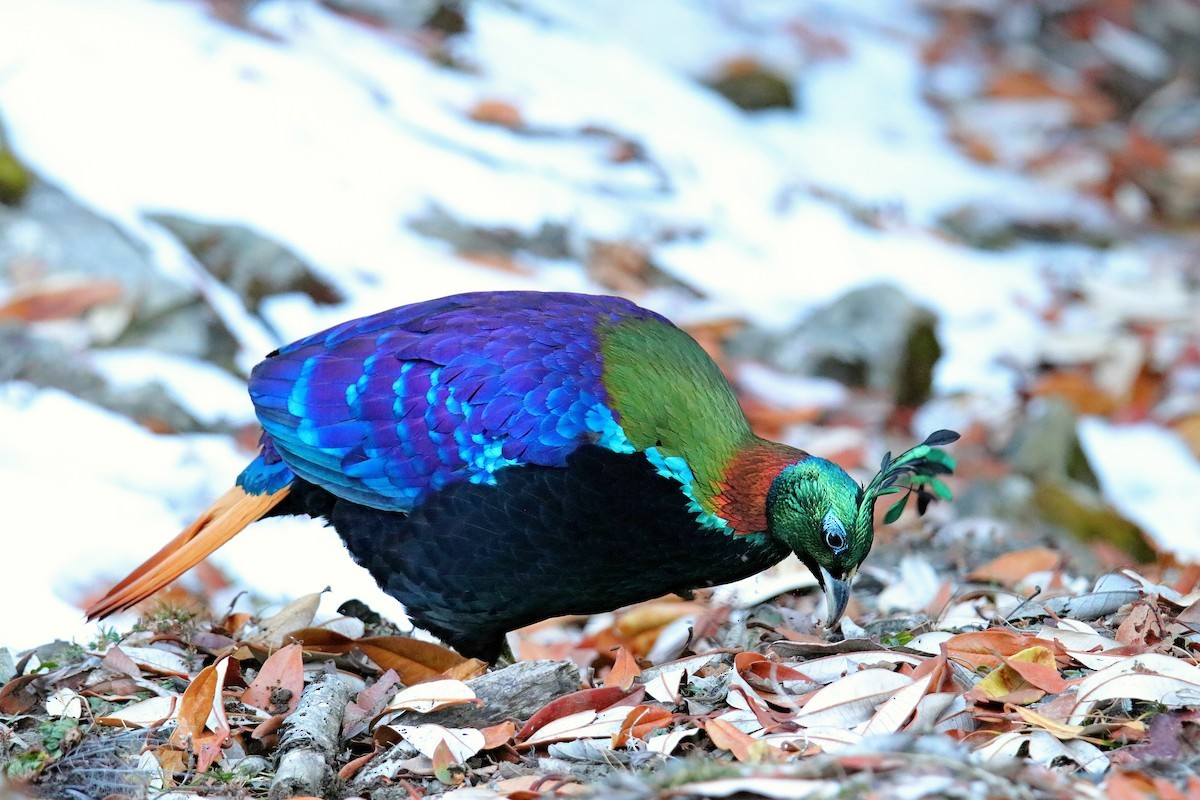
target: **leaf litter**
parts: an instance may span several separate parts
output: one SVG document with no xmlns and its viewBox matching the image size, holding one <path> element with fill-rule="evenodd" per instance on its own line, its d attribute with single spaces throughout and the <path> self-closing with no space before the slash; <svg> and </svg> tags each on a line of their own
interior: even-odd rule
<svg viewBox="0 0 1200 800">
<path fill-rule="evenodd" d="M 887 583 L 867 584 L 856 595 L 857 615 L 842 628 L 852 636 L 825 640 L 783 623 L 820 600 L 813 591 L 784 595 L 739 612 L 704 592 L 687 604 L 694 620 L 681 654 L 656 664 L 648 656 L 676 618 L 661 601 L 594 618 L 587 628 L 562 620 L 556 633 L 571 640 L 570 681 L 536 708 L 491 707 L 475 689 L 482 679 L 500 682 L 515 697 L 544 681 L 540 660 L 521 660 L 527 642 L 536 656 L 545 625 L 513 634 L 514 663 L 489 668 L 439 645 L 362 627 L 357 637 L 343 618 L 316 621 L 312 598 L 303 598 L 270 618 L 241 614 L 210 618 L 156 611 L 154 625 L 82 647 L 37 650 L 16 659 L 19 670 L 0 691 L 9 778 L 39 790 L 86 766 L 99 742 L 125 741 L 119 772 L 131 797 L 176 791 L 263 797 L 271 793 L 276 750 L 302 699 L 321 675 L 346 683 L 348 700 L 338 712 L 334 750 L 336 781 L 313 790 L 328 797 L 371 797 L 388 786 L 404 786 L 417 797 L 502 798 L 566 796 L 586 791 L 633 797 L 833 797 L 835 787 L 905 786 L 977 785 L 998 797 L 1099 797 L 1112 782 L 1129 798 L 1161 796 L 1168 784 L 1187 798 L 1192 783 L 1153 758 L 1168 742 L 1177 762 L 1200 757 L 1200 674 L 1194 618 L 1200 591 L 1175 589 L 1149 576 L 1171 577 L 1171 570 L 1111 573 L 1089 583 L 1072 573 L 1072 559 L 1038 549 L 995 554 L 996 543 L 975 542 L 957 567 L 937 560 L 945 551 L 929 539 L 904 557 L 925 559 L 952 582 L 983 623 L 959 627 L 944 617 L 881 612 L 876 604 Z M 1028 585 L 1018 565 L 1061 572 L 1066 585 L 1091 586 L 1080 595 L 1013 597 L 1014 588 Z M 1012 609 L 1036 606 L 1041 614 L 1014 614 Z M 1080 609 L 1079 617 L 1065 616 L 1054 609 Z"/>
</svg>

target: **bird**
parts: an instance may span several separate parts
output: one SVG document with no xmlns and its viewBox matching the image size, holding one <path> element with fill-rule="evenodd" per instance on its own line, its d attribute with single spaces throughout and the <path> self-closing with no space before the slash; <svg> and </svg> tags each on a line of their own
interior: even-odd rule
<svg viewBox="0 0 1200 800">
<path fill-rule="evenodd" d="M 92 619 L 126 609 L 156 593 L 259 518 L 305 514 L 333 526 L 354 560 L 404 606 L 412 621 L 466 656 L 493 661 L 505 650 L 507 632 L 558 615 L 599 613 L 673 593 L 682 594 L 752 576 L 795 553 L 824 591 L 829 628 L 845 614 L 851 580 L 873 545 L 875 500 L 884 495 L 901 494 L 884 519 L 894 521 L 914 494 L 920 514 L 935 499 L 951 499 L 943 478 L 956 466 L 944 447 L 959 436 L 943 429 L 896 458 L 886 454 L 873 480 L 862 486 L 833 461 L 754 435 L 726 377 L 696 340 L 662 316 L 619 297 L 558 292 L 507 291 L 466 293 L 410 304 L 343 323 L 279 348 L 252 369 L 247 387 L 262 429 L 259 450 L 230 491 L 86 611 Z"/>
</svg>

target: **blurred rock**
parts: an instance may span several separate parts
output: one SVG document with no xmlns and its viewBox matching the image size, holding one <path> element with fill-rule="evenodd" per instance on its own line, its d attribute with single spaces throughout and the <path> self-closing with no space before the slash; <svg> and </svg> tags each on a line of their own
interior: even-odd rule
<svg viewBox="0 0 1200 800">
<path fill-rule="evenodd" d="M 1101 498 L 1099 494 L 1078 483 L 1046 481 L 1035 484 L 1033 498 L 1035 505 L 1047 521 L 1066 530 L 1076 539 L 1094 547 L 1104 547 L 1133 558 L 1139 563 L 1150 563 L 1156 560 L 1157 555 L 1146 534 L 1135 524 L 1125 518 Z"/>
<path fill-rule="evenodd" d="M 1055 243 L 1077 243 L 1099 248 L 1111 247 L 1117 239 L 1111 217 L 1096 204 L 1081 203 L 1053 212 L 1035 207 L 1005 207 L 997 202 L 971 204 L 948 212 L 939 218 L 937 226 L 945 232 L 971 246 L 989 250 L 1002 250 L 1032 242 Z"/>
<path fill-rule="evenodd" d="M 1042 398 L 1030 404 L 1024 424 L 1017 432 L 1009 446 L 1006 457 L 1014 470 L 1036 481 L 1052 480 L 1080 482 L 1097 491 L 1099 485 L 1080 443 L 1076 430 L 1076 414 L 1067 402 L 1056 398 Z"/>
<path fill-rule="evenodd" d="M 204 268 L 238 295 L 247 309 L 258 315 L 263 300 L 274 295 L 294 293 L 304 294 L 318 304 L 331 305 L 343 302 L 344 298 L 338 289 L 320 276 L 314 268 L 283 245 L 247 227 L 235 224 L 213 223 L 170 214 L 153 214 L 148 217 L 171 232 Z"/>
<path fill-rule="evenodd" d="M 743 110 L 756 111 L 774 108 L 792 109 L 798 107 L 792 84 L 783 76 L 753 59 L 746 58 L 733 61 L 723 66 L 721 74 L 706 84 L 712 89 Z"/>
<path fill-rule="evenodd" d="M 465 0 L 322 0 L 323 4 L 335 11 L 358 18 L 369 20 L 384 27 L 402 30 L 412 30 L 422 28 L 438 31 L 445 34 L 454 34 L 466 31 Z"/>
<path fill-rule="evenodd" d="M 851 387 L 887 393 L 899 407 L 917 407 L 929 397 L 934 367 L 942 352 L 936 333 L 936 316 L 929 310 L 917 304 L 900 290 L 890 284 L 878 284 L 851 291 L 830 305 L 815 311 L 799 325 L 779 334 L 750 329 L 730 342 L 730 353 L 765 362 L 785 372 L 830 378 Z"/>
<path fill-rule="evenodd" d="M 0 324 L 0 351 L 6 354 L 0 361 L 0 383 L 16 380 L 28 382 L 36 386 L 61 390 L 136 421 L 156 431 L 190 432 L 224 430 L 221 426 L 206 425 L 177 403 L 161 385 L 156 383 L 132 388 L 117 389 L 88 364 L 85 357 L 72 351 L 54 339 L 39 336 L 26 325 Z"/>
<path fill-rule="evenodd" d="M 35 178 L 19 207 L 0 206 L 0 277 L 15 296 L 70 285 L 119 283 L 122 297 L 105 305 L 103 319 L 93 319 L 85 334 L 91 343 L 142 346 L 204 359 L 224 366 L 231 366 L 238 346 L 235 337 L 196 289 L 164 275 L 153 262 L 150 250 L 109 221 L 97 215 L 54 186 Z"/>
<path fill-rule="evenodd" d="M 440 207 L 433 206 L 422 215 L 409 220 L 408 225 L 414 231 L 424 236 L 445 241 L 459 254 L 510 256 L 516 253 L 525 252 L 540 258 L 551 259 L 566 259 L 576 257 L 566 226 L 552 222 L 544 222 L 536 231 L 529 233 L 511 228 L 499 227 L 490 228 L 462 221 Z"/>
</svg>

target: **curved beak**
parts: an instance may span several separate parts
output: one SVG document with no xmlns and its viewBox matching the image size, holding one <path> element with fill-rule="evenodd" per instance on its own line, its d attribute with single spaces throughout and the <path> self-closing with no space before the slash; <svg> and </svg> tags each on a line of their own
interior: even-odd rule
<svg viewBox="0 0 1200 800">
<path fill-rule="evenodd" d="M 825 595 L 828 613 L 825 627 L 830 630 L 837 625 L 844 613 L 849 599 L 850 587 L 847 581 L 835 578 L 824 567 L 820 567 L 820 582 Z"/>
</svg>

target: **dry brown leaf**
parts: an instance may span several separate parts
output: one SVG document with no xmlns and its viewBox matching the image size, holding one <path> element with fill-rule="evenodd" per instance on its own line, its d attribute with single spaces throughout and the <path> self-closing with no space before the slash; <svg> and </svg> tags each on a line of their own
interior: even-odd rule
<svg viewBox="0 0 1200 800">
<path fill-rule="evenodd" d="M 992 628 L 987 630 L 957 634 L 943 643 L 947 657 L 974 670 L 984 667 L 995 669 L 1001 665 L 1003 657 L 1013 655 L 1029 647 L 1039 646 L 1047 648 L 1057 657 L 1065 657 L 1065 649 L 1057 642 L 1002 628 Z"/>
<path fill-rule="evenodd" d="M 279 648 L 289 641 L 292 634 L 311 626 L 320 602 L 322 591 L 305 595 L 289 603 L 278 612 L 260 623 L 258 631 L 251 640 L 272 649 Z"/>
<path fill-rule="evenodd" d="M 1033 547 L 1004 554 L 971 572 L 968 576 L 970 580 L 995 583 L 1009 587 L 1016 585 L 1033 573 L 1054 570 L 1061 564 L 1063 554 L 1045 547 Z"/>
<path fill-rule="evenodd" d="M 486 671 L 487 665 L 477 659 L 467 659 L 450 649 L 434 643 L 398 636 L 383 636 L 352 639 L 340 633 L 320 628 L 305 628 L 292 633 L 289 638 L 303 645 L 305 651 L 341 655 L 357 650 L 362 652 L 384 671 L 393 670 L 406 685 L 447 677 L 462 680 L 479 675 Z"/>
<path fill-rule="evenodd" d="M 294 711 L 302 693 L 304 680 L 303 663 L 303 652 L 300 645 L 294 643 L 286 646 L 272 654 L 263 664 L 255 679 L 242 694 L 241 702 L 249 706 L 260 709 L 273 716 L 288 715 Z"/>
<path fill-rule="evenodd" d="M 35 322 L 78 318 L 94 306 L 120 298 L 125 291 L 119 282 L 107 281 L 79 280 L 65 285 L 43 285 L 13 296 L 0 306 L 0 319 L 12 319 L 28 322 Z"/>
<path fill-rule="evenodd" d="M 728 751 L 740 762 L 751 763 L 773 760 L 782 760 L 786 757 L 781 749 L 755 739 L 728 722 L 718 719 L 710 719 L 704 722 L 703 728 L 715 746 Z"/>
<path fill-rule="evenodd" d="M 618 650 L 614 665 L 606 677 L 603 684 L 607 687 L 619 687 L 622 691 L 627 692 L 631 689 L 637 679 L 641 674 L 641 669 L 628 649 L 622 646 Z"/>
<path fill-rule="evenodd" d="M 370 720 L 384 711 L 389 700 L 400 685 L 400 680 L 394 671 L 388 670 L 373 684 L 360 692 L 354 700 L 348 704 L 343 719 L 342 737 L 347 740 L 366 730 Z"/>
<path fill-rule="evenodd" d="M 468 116 L 473 121 L 502 127 L 517 131 L 525 126 L 520 110 L 513 104 L 498 100 L 486 99 L 480 101 L 469 111 Z"/>
<path fill-rule="evenodd" d="M 583 690 L 557 698 L 543 707 L 528 720 L 517 735 L 517 740 L 525 740 L 531 737 L 544 726 L 555 720 L 587 710 L 596 711 L 610 707 L 633 696 L 642 694 L 640 690 L 629 693 L 617 687 L 603 687 Z"/>
<path fill-rule="evenodd" d="M 631 738 L 645 740 L 647 736 L 657 729 L 670 727 L 674 719 L 674 714 L 661 706 L 651 705 L 639 705 L 631 709 L 627 717 L 622 723 L 619 731 L 613 738 L 612 747 L 617 748 L 625 747 Z"/>
<path fill-rule="evenodd" d="M 223 690 L 230 659 L 226 657 L 201 670 L 185 691 L 179 705 L 179 722 L 169 741 L 171 745 L 182 748 L 190 744 L 197 759 L 196 770 L 203 773 L 220 756 L 222 743 L 230 736 L 230 728 L 225 716 L 223 696 Z M 216 725 L 211 731 L 207 730 L 207 723 L 211 713 Z"/>
<path fill-rule="evenodd" d="M 1058 673 L 1053 653 L 1045 647 L 1034 646 L 1004 658 L 1004 665 L 991 672 L 968 693 L 969 698 L 986 702 L 1002 702 L 1017 705 L 1028 705 L 1041 699 L 1048 693 L 1060 693 L 1067 688 L 1067 684 Z"/>
</svg>

